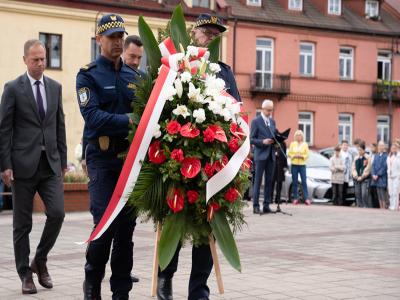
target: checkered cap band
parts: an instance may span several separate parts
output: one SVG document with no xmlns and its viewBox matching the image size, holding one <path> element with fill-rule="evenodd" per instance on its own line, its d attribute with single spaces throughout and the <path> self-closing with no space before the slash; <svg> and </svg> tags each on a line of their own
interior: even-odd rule
<svg viewBox="0 0 400 300">
<path fill-rule="evenodd" d="M 109 29 L 114 28 L 123 28 L 125 31 L 125 26 L 123 22 L 119 21 L 112 21 L 100 26 L 100 27 L 97 28 L 97 34 L 100 34 L 104 32 Z"/>
<path fill-rule="evenodd" d="M 210 20 L 200 20 L 195 23 L 195 27 L 196 27 L 207 24 L 214 24 L 221 25 L 220 22 L 216 21 L 218 22 L 215 22 L 215 23 Z"/>
</svg>

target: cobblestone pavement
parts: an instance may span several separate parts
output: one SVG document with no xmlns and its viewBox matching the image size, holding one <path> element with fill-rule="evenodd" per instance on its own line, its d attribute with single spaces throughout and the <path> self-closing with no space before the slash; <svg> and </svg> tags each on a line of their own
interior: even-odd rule
<svg viewBox="0 0 400 300">
<path fill-rule="evenodd" d="M 208 281 L 211 291 L 210 299 L 298 299 L 315 300 L 334 299 L 400 299 L 400 212 L 384 211 L 373 209 L 360 209 L 352 207 L 333 207 L 329 205 L 296 206 L 290 205 L 282 205 L 283 210 L 293 214 L 292 217 L 280 214 L 259 216 L 252 214 L 252 207 L 245 209 L 248 225 L 236 238 L 242 264 L 242 274 L 232 269 L 218 249 L 225 294 L 219 296 L 214 271 Z M 0 299 L 83 299 L 82 284 L 84 277 L 84 258 L 85 246 L 73 244 L 78 241 L 84 241 L 90 233 L 92 226 L 91 215 L 87 212 L 67 213 L 64 224 L 56 245 L 49 255 L 48 266 L 54 285 L 53 289 L 47 290 L 39 286 L 36 275 L 34 279 L 39 292 L 34 295 L 21 295 L 21 284 L 15 269 L 12 239 L 12 214 L 3 211 L 0 216 Z M 134 262 L 133 273 L 140 277 L 140 282 L 133 284 L 130 299 L 155 299 L 150 297 L 150 290 L 155 233 L 151 224 L 139 223 L 134 234 Z M 191 251 L 189 246 L 181 250 L 179 268 L 174 278 L 174 299 L 187 299 L 188 282 L 191 264 Z M 46 218 L 43 214 L 35 214 L 33 230 L 30 235 L 32 258 Z M 106 277 L 102 285 L 103 299 L 111 299 L 109 284 L 110 269 L 107 265 Z"/>
</svg>

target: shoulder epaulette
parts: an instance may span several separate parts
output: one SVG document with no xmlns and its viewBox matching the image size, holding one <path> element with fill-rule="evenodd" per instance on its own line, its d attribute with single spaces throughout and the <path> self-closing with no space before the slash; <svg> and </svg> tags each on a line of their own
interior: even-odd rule
<svg viewBox="0 0 400 300">
<path fill-rule="evenodd" d="M 81 71 L 87 71 L 92 68 L 96 66 L 97 64 L 94 62 L 92 62 L 84 66 L 79 70 Z"/>
<path fill-rule="evenodd" d="M 141 76 L 141 74 L 136 70 L 130 66 L 126 64 L 123 64 L 132 70 L 138 75 Z"/>
</svg>

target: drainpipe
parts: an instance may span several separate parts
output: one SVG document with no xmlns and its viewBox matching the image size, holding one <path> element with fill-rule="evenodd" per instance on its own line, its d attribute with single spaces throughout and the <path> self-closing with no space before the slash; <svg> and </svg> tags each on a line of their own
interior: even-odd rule
<svg viewBox="0 0 400 300">
<path fill-rule="evenodd" d="M 237 23 L 237 19 L 235 18 L 234 32 L 233 43 L 233 73 L 235 76 L 235 71 L 236 69 L 235 67 L 236 63 L 235 65 L 236 59 L 236 31 Z"/>
</svg>

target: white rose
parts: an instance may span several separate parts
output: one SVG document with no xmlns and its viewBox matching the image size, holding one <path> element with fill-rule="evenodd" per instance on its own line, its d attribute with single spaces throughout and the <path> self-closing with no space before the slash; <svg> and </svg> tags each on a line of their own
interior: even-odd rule
<svg viewBox="0 0 400 300">
<path fill-rule="evenodd" d="M 177 90 L 172 86 L 171 86 L 167 88 L 164 95 L 165 95 L 166 99 L 170 101 L 174 100 L 173 96 L 177 94 Z"/>
<path fill-rule="evenodd" d="M 160 137 L 162 133 L 161 133 L 160 129 L 160 125 L 158 124 L 157 123 L 155 130 L 153 134 L 153 137 L 158 138 Z"/>
<path fill-rule="evenodd" d="M 178 97 L 181 98 L 183 93 L 183 88 L 181 80 L 179 78 L 174 81 L 174 85 L 177 92 Z"/>
<path fill-rule="evenodd" d="M 198 123 L 202 123 L 204 122 L 206 118 L 205 116 L 205 112 L 203 108 L 199 108 L 199 109 L 193 111 L 193 117 L 197 118 L 196 119 L 197 124 Z"/>
<path fill-rule="evenodd" d="M 182 115 L 185 119 L 188 116 L 190 116 L 190 114 L 187 110 L 187 107 L 184 105 L 177 105 L 177 108 L 173 110 L 173 113 L 176 115 Z"/>
<path fill-rule="evenodd" d="M 211 71 L 216 73 L 221 71 L 221 69 L 219 65 L 220 64 L 215 63 L 211 63 L 209 66 L 209 67 Z"/>
<path fill-rule="evenodd" d="M 198 56 L 198 48 L 194 46 L 188 46 L 187 49 L 186 57 L 189 58 L 190 56 L 194 57 L 192 56 Z"/>
<path fill-rule="evenodd" d="M 192 78 L 192 76 L 189 72 L 186 72 L 182 73 L 180 77 L 182 82 L 190 82 Z"/>
</svg>

